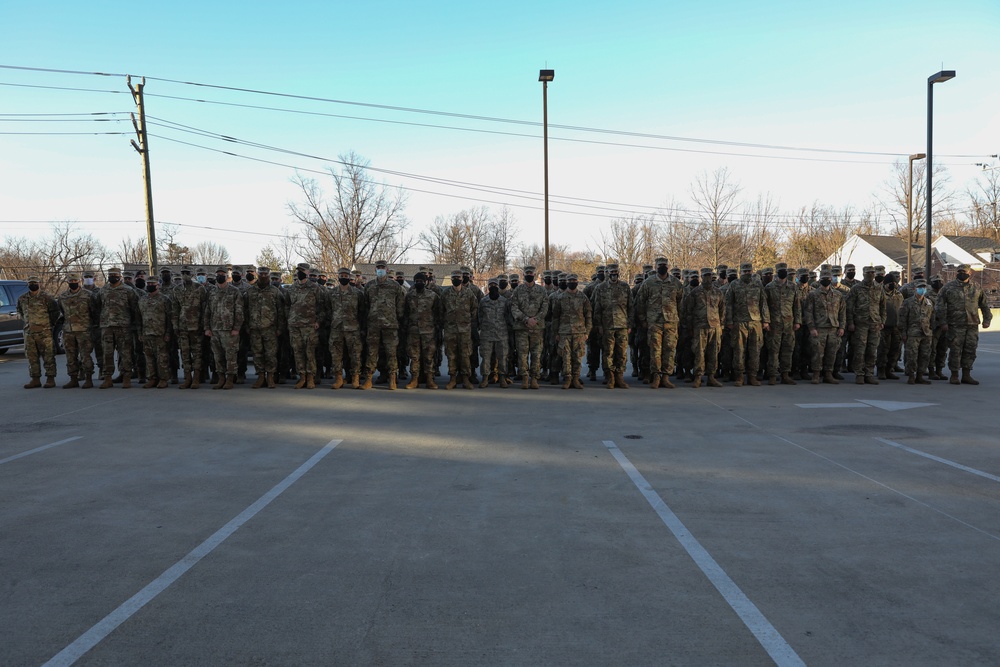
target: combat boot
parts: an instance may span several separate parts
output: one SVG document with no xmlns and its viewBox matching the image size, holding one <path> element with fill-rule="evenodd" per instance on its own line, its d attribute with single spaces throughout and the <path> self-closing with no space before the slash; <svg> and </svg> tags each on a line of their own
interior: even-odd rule
<svg viewBox="0 0 1000 667">
<path fill-rule="evenodd" d="M 756 374 L 749 374 L 747 381 L 750 386 L 761 386 L 761 383 Z"/>
<path fill-rule="evenodd" d="M 212 385 L 212 389 L 221 389 L 225 382 L 225 376 L 221 374 L 216 374 L 215 381 Z"/>
<path fill-rule="evenodd" d="M 787 372 L 783 372 L 781 375 L 781 384 L 788 385 L 795 385 L 798 383 L 792 379 L 791 375 Z"/>
<path fill-rule="evenodd" d="M 866 375 L 864 378 L 864 382 L 867 384 L 878 385 L 880 381 L 873 376 L 871 375 Z"/>
<path fill-rule="evenodd" d="M 734 388 L 735 387 L 742 387 L 744 383 L 744 380 L 742 375 L 737 375 L 733 381 Z"/>
<path fill-rule="evenodd" d="M 595 382 L 597 381 L 596 372 L 597 371 L 593 369 L 588 372 L 587 377 L 589 381 Z"/>
<path fill-rule="evenodd" d="M 841 382 L 836 378 L 835 374 L 830 371 L 824 371 L 823 381 L 828 384 L 838 384 Z"/>
<path fill-rule="evenodd" d="M 167 379 L 160 379 L 156 387 L 157 389 L 167 388 L 169 384 Z"/>
<path fill-rule="evenodd" d="M 77 377 L 72 377 L 69 382 L 63 385 L 62 388 L 67 389 L 73 388 L 77 388 L 80 386 Z"/>
<path fill-rule="evenodd" d="M 886 374 L 886 370 L 883 366 L 882 368 L 877 369 L 877 378 L 880 380 L 887 380 Z"/>
<path fill-rule="evenodd" d="M 264 372 L 259 373 L 255 382 L 251 387 L 253 389 L 258 389 L 263 387 L 266 381 L 265 374 Z"/>
<path fill-rule="evenodd" d="M 572 378 L 568 375 L 566 375 L 564 380 L 562 383 L 562 389 L 569 389 L 572 385 Z"/>
<path fill-rule="evenodd" d="M 835 371 L 834 370 L 831 374 L 833 378 L 839 381 L 844 379 L 844 378 L 839 372 Z"/>
<path fill-rule="evenodd" d="M 775 386 L 778 382 L 777 376 L 771 375 L 768 380 L 768 385 L 771 386 Z"/>
<path fill-rule="evenodd" d="M 122 382 L 124 377 L 122 373 L 120 373 L 112 379 L 113 384 L 118 384 Z"/>
<path fill-rule="evenodd" d="M 452 374 L 450 376 L 449 382 L 446 384 L 445 389 L 448 390 L 454 389 L 457 385 L 458 381 L 456 375 Z"/>
<path fill-rule="evenodd" d="M 490 382 L 489 380 L 489 376 L 485 374 L 482 380 L 479 384 L 479 389 L 487 388 Z"/>
<path fill-rule="evenodd" d="M 510 387 L 511 383 L 506 374 L 499 374 L 498 379 L 498 384 L 500 388 L 505 388 Z"/>
<path fill-rule="evenodd" d="M 433 373 L 428 372 L 426 376 L 425 384 L 427 389 L 438 389 L 438 385 L 436 385 L 435 380 Z"/>
<path fill-rule="evenodd" d="M 467 374 L 462 376 L 462 384 L 464 388 L 470 390 L 475 388 L 475 387 L 471 378 L 476 376 L 471 376 Z"/>
<path fill-rule="evenodd" d="M 720 388 L 723 386 L 715 376 L 715 374 L 709 374 L 708 377 L 708 386 L 713 387 Z"/>
<path fill-rule="evenodd" d="M 122 388 L 127 389 L 132 388 L 131 378 L 131 374 L 126 374 L 122 376 Z"/>
<path fill-rule="evenodd" d="M 305 389 L 316 389 L 315 375 L 311 373 L 306 373 L 306 380 Z M 393 376 L 392 381 L 393 389 L 395 384 L 395 379 Z"/>
<path fill-rule="evenodd" d="M 810 382 L 815 385 L 820 384 L 821 380 L 819 371 L 814 371 Z"/>
<path fill-rule="evenodd" d="M 526 390 L 530 389 L 530 383 L 531 379 L 529 375 L 523 375 L 521 389 Z"/>
<path fill-rule="evenodd" d="M 80 386 L 85 389 L 88 388 L 93 388 L 93 381 L 91 376 L 87 376 L 84 381 L 84 383 Z"/>
<path fill-rule="evenodd" d="M 306 373 L 301 373 L 297 382 L 294 386 L 295 389 L 301 389 L 305 387 L 306 383 Z"/>
<path fill-rule="evenodd" d="M 922 373 L 917 372 L 916 377 L 916 383 L 918 384 L 929 385 L 933 383 L 929 380 L 924 378 Z"/>
<path fill-rule="evenodd" d="M 409 382 L 405 386 L 404 384 L 404 389 L 414 389 L 418 388 L 419 384 L 419 376 L 417 373 L 413 373 Z M 335 387 L 336 389 L 336 382 Z"/>
<path fill-rule="evenodd" d="M 532 377 L 530 381 L 530 388 L 534 390 L 540 389 L 539 388 L 538 381 L 536 378 Z"/>
<path fill-rule="evenodd" d="M 265 373 L 266 379 L 266 384 L 267 388 L 276 388 L 275 373 Z"/>
<path fill-rule="evenodd" d="M 224 390 L 229 390 L 233 389 L 236 377 L 234 374 L 225 374 L 225 382 L 221 388 Z"/>
<path fill-rule="evenodd" d="M 185 374 L 184 382 L 178 387 L 182 389 L 187 389 L 191 387 L 193 374 L 189 372 Z"/>
<path fill-rule="evenodd" d="M 581 380 L 578 376 L 575 376 L 572 381 L 571 386 L 576 389 L 583 389 L 584 387 Z"/>
<path fill-rule="evenodd" d="M 660 383 L 660 387 L 663 388 L 673 389 L 677 387 L 669 380 L 669 375 L 664 375 L 661 379 Z"/>
<path fill-rule="evenodd" d="M 334 390 L 342 388 L 344 385 L 344 376 L 342 371 L 334 374 L 333 383 L 331 387 Z M 412 388 L 408 386 L 407 388 Z"/>
<path fill-rule="evenodd" d="M 629 389 L 630 387 L 625 381 L 623 372 L 619 372 L 615 374 L 614 380 L 615 388 L 624 389 Z M 669 380 L 665 379 L 669 386 Z"/>
<path fill-rule="evenodd" d="M 979 385 L 979 381 L 975 379 L 971 376 L 971 369 L 962 369 L 962 376 L 960 381 L 962 384 Z"/>
<path fill-rule="evenodd" d="M 653 389 L 659 388 L 661 381 L 661 377 L 659 373 L 657 373 L 652 375 L 649 385 Z"/>
<path fill-rule="evenodd" d="M 935 372 L 936 376 L 932 377 L 932 379 L 941 380 L 945 380 L 947 379 L 943 372 L 944 368 L 942 367 L 938 367 Z"/>
<path fill-rule="evenodd" d="M 702 376 L 699 375 L 692 380 L 692 387 L 695 388 L 700 388 L 702 383 Z"/>
<path fill-rule="evenodd" d="M 192 376 L 190 385 L 189 389 L 197 389 L 201 387 L 200 378 L 197 373 Z"/>
<path fill-rule="evenodd" d="M 960 384 L 959 373 L 956 369 L 955 371 L 951 371 L 949 382 L 951 384 L 956 385 Z"/>
<path fill-rule="evenodd" d="M 396 390 L 397 386 L 397 374 L 393 373 L 390 373 L 387 379 L 388 389 L 391 390 Z"/>
<path fill-rule="evenodd" d="M 42 385 L 40 381 L 40 376 L 32 376 L 30 382 L 22 386 L 26 389 L 36 388 L 40 388 Z"/>
<path fill-rule="evenodd" d="M 605 375 L 604 382 L 605 386 L 610 389 L 615 388 L 615 378 L 613 374 Z"/>
<path fill-rule="evenodd" d="M 156 377 L 150 377 L 147 381 L 142 387 L 143 389 L 147 389 L 155 387 L 158 383 Z"/>
<path fill-rule="evenodd" d="M 890 368 L 886 370 L 884 379 L 889 380 L 898 380 L 899 378 L 900 377 L 894 374 L 892 369 Z"/>
<path fill-rule="evenodd" d="M 861 385 L 865 384 L 865 379 L 863 374 L 856 374 L 855 383 L 859 385 Z"/>
<path fill-rule="evenodd" d="M 914 385 L 916 384 L 916 380 L 914 374 L 908 374 L 907 384 L 910 385 Z"/>
<path fill-rule="evenodd" d="M 352 374 L 351 383 L 352 388 L 356 389 L 360 389 L 360 379 L 358 373 Z M 369 387 L 370 389 L 370 384 Z"/>
</svg>

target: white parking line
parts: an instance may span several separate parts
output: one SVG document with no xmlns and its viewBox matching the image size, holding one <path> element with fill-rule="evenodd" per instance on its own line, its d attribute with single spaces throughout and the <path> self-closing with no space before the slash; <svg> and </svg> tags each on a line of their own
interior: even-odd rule
<svg viewBox="0 0 1000 667">
<path fill-rule="evenodd" d="M 609 451 L 692 559 L 740 618 L 778 666 L 806 665 L 793 649 L 690 532 L 628 459 L 612 441 L 603 441 Z"/>
<path fill-rule="evenodd" d="M 1000 483 L 1000 477 L 983 471 L 960 464 L 956 462 L 933 455 L 904 445 L 894 441 L 882 438 L 875 438 L 877 441 L 941 463 Z"/>
<path fill-rule="evenodd" d="M 343 441 L 338 439 L 330 442 L 273 488 L 146 586 L 45 663 L 44 667 L 66 666 L 71 665 L 187 572 L 200 561 L 313 467 Z"/>
<path fill-rule="evenodd" d="M 0 465 L 28 456 L 35 453 L 39 452 L 64 444 L 83 438 L 83 436 L 74 436 L 69 438 L 52 443 L 23 452 L 0 460 Z"/>
</svg>

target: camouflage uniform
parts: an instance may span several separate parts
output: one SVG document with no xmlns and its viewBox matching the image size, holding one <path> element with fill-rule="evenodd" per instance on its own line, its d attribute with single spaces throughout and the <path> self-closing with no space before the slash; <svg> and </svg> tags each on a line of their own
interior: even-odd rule
<svg viewBox="0 0 1000 667">
<path fill-rule="evenodd" d="M 812 290 L 806 299 L 803 308 L 803 319 L 805 327 L 812 338 L 812 359 L 813 383 L 819 383 L 819 374 L 823 372 L 823 379 L 830 383 L 839 383 L 832 374 L 836 364 L 836 358 L 840 345 L 840 341 L 846 326 L 846 301 L 841 292 L 829 285 L 825 287 L 821 286 Z M 821 273 L 821 279 L 832 277 Z"/>
<path fill-rule="evenodd" d="M 548 358 L 549 364 L 547 370 L 551 384 L 559 384 L 559 377 L 562 369 L 561 350 L 557 341 L 558 333 L 553 324 L 554 303 L 565 294 L 565 274 L 562 274 L 563 281 L 562 285 L 549 293 L 545 330 L 546 345 L 549 350 Z"/>
<path fill-rule="evenodd" d="M 685 296 L 681 305 L 681 320 L 692 330 L 692 350 L 694 354 L 694 387 L 700 387 L 702 376 L 707 374 L 709 386 L 721 386 L 715 378 L 721 341 L 722 325 L 726 317 L 724 296 L 721 290 L 713 285 L 709 279 L 711 275 L 711 269 L 702 269 L 702 283 Z"/>
<path fill-rule="evenodd" d="M 613 282 L 610 277 L 593 291 L 593 318 L 595 328 L 600 338 L 604 358 L 608 368 L 607 381 L 610 387 L 629 388 L 624 379 L 628 349 L 628 333 L 633 324 L 634 315 L 628 282 L 622 282 L 618 276 L 619 268 L 617 264 L 611 263 L 607 267 L 608 273 L 617 276 Z"/>
<path fill-rule="evenodd" d="M 182 267 L 183 283 L 172 290 L 173 328 L 177 337 L 185 379 L 182 388 L 197 387 L 201 380 L 203 355 L 204 333 L 206 328 L 205 311 L 209 294 L 204 286 L 190 279 L 190 267 Z"/>
<path fill-rule="evenodd" d="M 498 291 L 496 300 L 489 295 L 480 300 L 477 311 L 477 321 L 479 333 L 482 382 L 479 387 L 483 388 L 488 385 L 490 372 L 494 367 L 498 369 L 498 382 L 501 387 L 507 387 L 507 360 L 509 333 L 513 322 L 510 303 L 506 298 L 500 295 Z M 488 285 L 495 285 L 499 291 L 498 281 L 491 280 Z"/>
<path fill-rule="evenodd" d="M 770 317 L 763 284 L 753 279 L 751 264 L 742 264 L 740 279 L 729 284 L 726 293 L 726 328 L 731 332 L 732 368 L 737 386 L 742 384 L 745 371 L 751 384 L 757 384 L 757 377 L 764 338 L 763 323 L 769 323 Z"/>
<path fill-rule="evenodd" d="M 239 333 L 244 323 L 245 315 L 242 291 L 228 282 L 210 292 L 205 318 L 207 327 L 211 332 L 211 341 L 215 363 L 216 372 L 220 377 L 219 384 L 223 383 L 221 376 L 226 375 L 225 385 L 230 386 L 235 381 L 238 368 L 237 354 L 240 342 Z"/>
<path fill-rule="evenodd" d="M 80 288 L 75 291 L 67 290 L 58 296 L 58 302 L 63 318 L 63 344 L 66 354 L 67 369 L 70 379 L 70 384 L 75 386 L 78 380 L 89 381 L 94 373 L 93 345 L 91 337 L 92 325 L 98 317 L 95 297 L 85 289 Z"/>
<path fill-rule="evenodd" d="M 607 360 L 603 358 L 603 343 L 601 335 L 597 331 L 598 323 L 594 321 L 586 343 L 587 352 L 588 378 L 596 382 L 596 372 L 598 367 L 602 367 L 606 376 L 608 369 Z M 596 268 L 596 273 L 589 284 L 583 288 L 583 293 L 590 301 L 593 310 L 595 290 L 606 283 L 606 266 L 601 265 Z"/>
<path fill-rule="evenodd" d="M 154 379 L 158 381 L 160 388 L 166 387 L 171 374 L 168 353 L 168 346 L 172 306 L 171 300 L 157 291 L 156 293 L 150 293 L 139 299 L 138 304 L 141 317 L 141 334 L 145 359 L 146 374 L 149 381 L 144 385 L 148 388 L 154 386 Z"/>
<path fill-rule="evenodd" d="M 456 381 L 471 380 L 471 350 L 473 343 L 473 332 L 478 322 L 477 315 L 479 299 L 467 283 L 460 289 L 456 287 L 445 288 L 442 297 L 442 312 L 445 352 L 452 381 L 448 384 L 453 387 Z"/>
<path fill-rule="evenodd" d="M 884 282 L 883 289 L 886 295 L 886 312 L 884 324 L 880 334 L 876 366 L 880 376 L 884 379 L 898 379 L 893 372 L 895 366 L 899 359 L 902 347 L 901 332 L 898 322 L 898 314 L 904 300 L 902 292 L 894 287 L 890 290 Z"/>
<path fill-rule="evenodd" d="M 928 368 L 928 378 L 941 380 L 946 379 L 942 372 L 946 365 L 948 350 L 948 344 L 947 335 L 940 326 L 940 322 L 935 319 L 935 325 L 932 336 L 930 358 Z M 936 307 L 937 298 L 944 284 L 940 275 L 932 276 L 930 287 L 926 296 Z"/>
<path fill-rule="evenodd" d="M 961 370 L 963 375 L 961 382 L 969 384 L 979 384 L 971 376 L 971 371 L 977 355 L 980 320 L 985 328 L 991 324 L 992 314 L 983 291 L 970 277 L 965 283 L 956 279 L 946 284 L 938 295 L 935 310 L 937 324 L 947 326 L 946 334 L 949 347 L 948 366 L 952 374 L 951 383 L 958 383 L 958 371 Z M 969 265 L 958 266 L 959 270 L 970 271 Z"/>
<path fill-rule="evenodd" d="M 429 389 L 434 387 L 435 362 L 434 357 L 437 345 L 436 341 L 441 322 L 441 299 L 437 291 L 425 286 L 422 290 L 415 287 L 406 294 L 404 301 L 404 321 L 406 325 L 408 355 L 410 362 L 411 381 L 407 388 L 416 388 L 420 381 L 425 381 Z"/>
<path fill-rule="evenodd" d="M 390 387 L 394 386 L 396 376 L 398 372 L 397 363 L 397 349 L 399 345 L 399 327 L 404 315 L 404 301 L 407 291 L 392 279 L 387 276 L 377 278 L 365 286 L 368 309 L 367 318 L 367 358 L 365 362 L 365 384 L 368 385 L 378 362 L 380 347 L 384 348 L 386 372 L 390 377 Z"/>
<path fill-rule="evenodd" d="M 320 319 L 324 310 L 323 302 L 325 297 L 319 285 L 308 280 L 296 280 L 283 291 L 286 307 L 288 332 L 295 365 L 299 378 L 296 388 L 306 387 L 311 379 L 314 383 L 317 369 L 315 356 Z M 299 271 L 304 267 L 308 272 L 308 265 L 299 265 Z"/>
<path fill-rule="evenodd" d="M 880 284 L 874 282 L 872 278 L 874 273 L 873 267 L 864 267 L 865 279 L 852 287 L 847 300 L 847 320 L 848 330 L 852 332 L 852 346 L 854 354 L 851 367 L 856 375 L 856 383 L 864 383 L 877 384 L 874 373 L 881 328 L 885 320 L 886 311 L 885 302 L 885 293 Z"/>
<path fill-rule="evenodd" d="M 138 301 L 134 290 L 120 282 L 116 284 L 109 282 L 99 291 L 100 319 L 104 360 L 102 370 L 106 379 L 101 388 L 109 388 L 115 367 L 114 358 L 116 350 L 119 356 L 119 369 L 122 374 L 131 378 L 133 364 L 132 327 L 139 321 L 138 308 Z"/>
<path fill-rule="evenodd" d="M 670 388 L 669 376 L 673 373 L 676 347 L 678 342 L 681 321 L 680 312 L 684 294 L 682 285 L 672 276 L 654 273 L 643 281 L 636 292 L 634 310 L 634 318 L 648 345 L 648 376 L 653 387 L 665 386 Z M 667 266 L 665 258 L 657 258 L 658 265 Z M 640 368 L 640 376 L 644 375 L 644 369 Z"/>
<path fill-rule="evenodd" d="M 278 367 L 278 345 L 279 335 L 286 328 L 285 299 L 281 290 L 261 278 L 244 292 L 247 317 L 247 325 L 257 381 L 253 386 L 259 388 L 266 382 L 269 387 L 273 386 Z M 266 276 L 267 272 L 262 270 L 261 277 Z"/>
<path fill-rule="evenodd" d="M 914 295 L 905 299 L 899 313 L 899 328 L 902 334 L 906 348 L 905 369 L 910 384 L 930 384 L 930 380 L 924 380 L 923 375 L 929 365 L 934 326 L 934 303 L 925 296 L 921 296 L 916 293 L 917 288 L 925 288 L 923 281 L 918 279 L 909 287 Z"/>
<path fill-rule="evenodd" d="M 764 287 L 770 318 L 770 327 L 766 337 L 769 353 L 768 362 L 769 384 L 775 384 L 780 372 L 783 384 L 795 384 L 790 375 L 793 351 L 795 344 L 795 332 L 802 322 L 800 289 L 790 280 L 775 279 Z M 777 263 L 776 270 L 787 270 L 785 263 Z"/>
<path fill-rule="evenodd" d="M 592 328 L 592 309 L 590 301 L 583 292 L 576 290 L 568 290 L 553 302 L 552 322 L 557 336 L 562 358 L 563 388 L 567 389 L 571 386 L 581 389 L 580 375 L 587 337 Z M 570 274 L 567 278 L 569 282 L 577 280 L 576 274 Z"/>
<path fill-rule="evenodd" d="M 54 349 L 53 329 L 60 316 L 59 306 L 54 298 L 39 288 L 34 294 L 30 291 L 24 293 L 18 298 L 16 308 L 24 323 L 25 354 L 29 363 L 29 372 L 32 379 L 30 385 L 38 387 L 43 364 L 47 379 L 46 387 L 53 387 L 57 372 Z M 41 282 L 33 276 L 28 279 L 29 284 Z"/>
<path fill-rule="evenodd" d="M 525 379 L 529 381 L 534 380 L 536 385 L 541 373 L 541 358 L 545 335 L 545 322 L 549 309 L 549 291 L 544 287 L 534 282 L 530 284 L 526 282 L 513 289 L 510 304 L 517 358 L 517 368 Z M 523 273 L 534 275 L 535 267 L 525 265 Z M 535 327 L 528 327 L 528 319 L 535 319 Z"/>
<path fill-rule="evenodd" d="M 328 292 L 328 298 L 331 325 L 328 346 L 330 350 L 331 368 L 335 387 L 340 388 L 345 370 L 351 375 L 352 385 L 356 387 L 361 371 L 362 325 L 366 318 L 367 302 L 364 291 L 349 285 L 338 285 Z M 339 275 L 349 276 L 349 272 L 343 272 Z"/>
</svg>

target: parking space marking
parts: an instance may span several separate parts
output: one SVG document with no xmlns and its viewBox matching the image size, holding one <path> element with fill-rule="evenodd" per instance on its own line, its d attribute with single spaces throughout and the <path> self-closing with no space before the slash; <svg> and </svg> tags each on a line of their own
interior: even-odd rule
<svg viewBox="0 0 1000 667">
<path fill-rule="evenodd" d="M 155 579 L 109 614 L 44 664 L 44 667 L 66 666 L 74 664 L 81 657 L 193 567 L 306 473 L 343 441 L 337 439 L 331 441 L 283 480 Z"/>
<path fill-rule="evenodd" d="M 944 458 L 940 457 L 909 447 L 897 442 L 883 438 L 876 438 L 874 439 L 883 443 L 944 464 L 1000 483 L 1000 476 L 995 475 L 973 468 L 958 463 Z"/>
<path fill-rule="evenodd" d="M 71 411 L 59 414 L 51 417 L 47 417 L 30 423 L 31 424 L 36 424 L 79 412 L 86 410 L 90 410 L 99 406 L 127 399 L 129 396 L 123 396 L 118 398 L 105 401 L 84 407 Z"/>
<path fill-rule="evenodd" d="M 2 465 L 27 456 L 80 439 L 84 436 L 74 436 L 69 438 L 52 443 L 29 450 L 0 460 L 0 465 Z"/>
<path fill-rule="evenodd" d="M 602 442 L 674 536 L 703 573 L 715 587 L 773 660 L 780 667 L 805 664 L 788 643 L 697 540 L 612 440 Z"/>
</svg>

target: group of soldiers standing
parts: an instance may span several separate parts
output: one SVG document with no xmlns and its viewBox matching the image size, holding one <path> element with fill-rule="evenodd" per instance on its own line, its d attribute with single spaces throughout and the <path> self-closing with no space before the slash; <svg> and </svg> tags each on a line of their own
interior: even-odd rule
<svg viewBox="0 0 1000 667">
<path fill-rule="evenodd" d="M 61 324 L 69 381 L 63 388 L 92 387 L 96 363 L 101 389 L 145 379 L 143 387 L 196 389 L 211 378 L 213 389 L 230 389 L 245 382 L 250 354 L 257 374 L 253 388 L 273 388 L 294 377 L 296 388 L 313 389 L 329 378 L 332 388 L 372 389 L 373 384 L 436 389 L 442 363 L 447 361 L 447 388 L 506 387 L 519 377 L 522 389 L 538 389 L 540 381 L 582 390 L 582 363 L 588 361 L 588 379 L 595 382 L 601 368 L 605 387 L 628 389 L 625 373 L 631 355 L 632 375 L 653 388 L 675 388 L 670 378 L 717 387 L 726 379 L 735 385 L 796 384 L 795 379 L 839 384 L 843 371 L 853 372 L 857 384 L 878 384 L 880 379 L 893 379 L 905 345 L 905 370 L 910 385 L 944 377 L 946 359 L 952 384 L 979 384 L 972 376 L 980 323 L 988 328 L 992 315 L 968 265 L 959 266 L 956 279 L 944 284 L 939 275 L 926 282 L 920 272 L 906 286 L 883 267 L 865 266 L 858 281 L 854 265 L 821 267 L 818 277 L 805 269 L 793 270 L 783 263 L 756 272 L 751 264 L 681 271 L 661 256 L 628 283 L 614 262 L 601 266 L 582 288 L 578 274 L 544 270 L 539 277 L 534 266 L 523 266 L 523 281 L 516 273 L 488 279 L 486 294 L 475 284 L 468 266 L 452 272 L 449 285 L 438 285 L 430 268 L 421 267 L 407 287 L 404 275 L 377 261 L 375 279 L 366 283 L 346 268 L 339 269 L 335 283 L 309 264 L 298 264 L 292 283 L 282 287 L 280 274 L 265 267 L 217 267 L 213 281 L 203 268 L 181 267 L 179 277 L 164 269 L 158 278 L 110 269 L 104 287 L 96 288 L 93 273 L 67 275 L 68 289 L 56 297 L 44 293 L 34 275 L 16 305 L 25 322 L 25 349 L 31 378 L 24 388 L 55 387 L 54 330 Z"/>
</svg>

